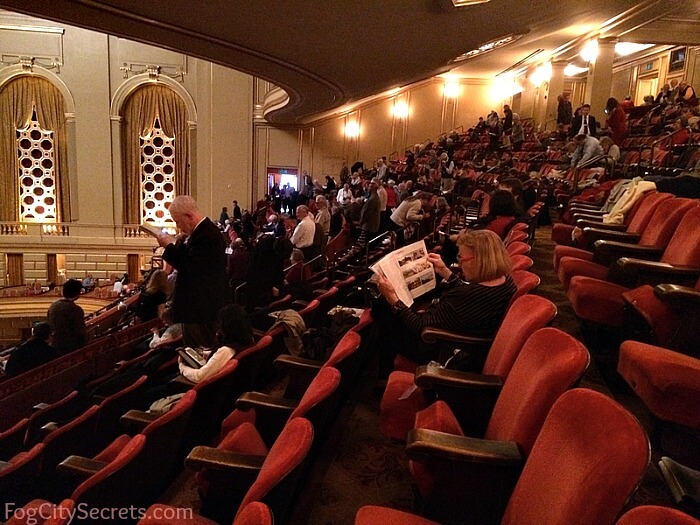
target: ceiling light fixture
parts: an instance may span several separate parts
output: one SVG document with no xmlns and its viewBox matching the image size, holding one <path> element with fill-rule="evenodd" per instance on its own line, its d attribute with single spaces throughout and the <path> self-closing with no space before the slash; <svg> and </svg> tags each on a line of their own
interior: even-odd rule
<svg viewBox="0 0 700 525">
<path fill-rule="evenodd" d="M 485 3 L 487 3 L 491 0 L 452 0 L 454 7 L 463 7 L 467 6 L 480 4 Z"/>
<path fill-rule="evenodd" d="M 564 75 L 568 77 L 575 76 L 581 73 L 586 72 L 587 72 L 589 68 L 576 66 L 575 64 L 568 64 L 564 69 Z"/>
<path fill-rule="evenodd" d="M 496 39 L 487 42 L 474 49 L 460 55 L 453 60 L 453 62 L 459 62 L 470 59 L 512 43 L 523 37 L 525 33 L 520 33 L 518 34 L 512 34 Z"/>
<path fill-rule="evenodd" d="M 615 44 L 615 54 L 622 56 L 627 56 L 641 51 L 650 48 L 655 44 L 644 44 L 628 42 L 619 42 Z"/>
</svg>

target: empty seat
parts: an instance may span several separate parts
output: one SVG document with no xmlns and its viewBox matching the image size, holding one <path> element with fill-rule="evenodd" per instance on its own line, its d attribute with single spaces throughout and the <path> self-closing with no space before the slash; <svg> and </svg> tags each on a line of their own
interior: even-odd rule
<svg viewBox="0 0 700 525">
<path fill-rule="evenodd" d="M 439 400 L 416 415 L 415 428 L 410 432 L 407 447 L 411 472 L 418 488 L 422 513 L 431 519 L 475 523 L 492 523 L 503 511 L 523 465 L 553 404 L 564 392 L 578 381 L 588 366 L 589 356 L 584 346 L 571 336 L 555 328 L 544 328 L 535 332 L 526 342 L 505 382 L 488 421 L 485 433 L 476 434 L 483 426 L 481 422 L 471 425 L 469 420 L 463 417 L 461 426 L 448 404 Z M 470 417 L 482 416 L 471 409 Z M 482 388 L 489 388 L 489 383 L 485 380 Z"/>
<path fill-rule="evenodd" d="M 616 525 L 700 525 L 700 521 L 678 510 L 672 508 L 652 505 L 644 505 L 632 509 L 624 514 L 616 523 Z"/>
</svg>

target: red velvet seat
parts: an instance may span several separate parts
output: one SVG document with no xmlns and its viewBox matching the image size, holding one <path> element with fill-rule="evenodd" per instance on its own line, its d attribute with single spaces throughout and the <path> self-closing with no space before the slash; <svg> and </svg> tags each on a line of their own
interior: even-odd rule
<svg viewBox="0 0 700 525">
<path fill-rule="evenodd" d="M 660 263 L 650 263 L 634 259 L 622 258 L 617 261 L 624 274 L 634 282 L 634 287 L 644 284 L 666 282 L 677 280 L 680 284 L 695 283 L 700 273 L 700 207 L 695 206 L 685 214 L 663 254 Z M 577 316 L 583 320 L 613 327 L 621 327 L 623 320 L 622 312 L 624 304 L 623 294 L 630 289 L 622 285 L 588 277 L 577 276 L 572 278 L 567 295 Z"/>
<path fill-rule="evenodd" d="M 597 244 L 590 259 L 585 251 L 581 258 L 575 254 L 563 256 L 559 262 L 558 276 L 565 289 L 568 289 L 569 283 L 572 277 L 578 275 L 591 277 L 599 279 L 606 279 L 611 268 L 619 257 L 624 255 L 628 247 L 605 241 Z M 661 250 L 665 249 L 686 212 L 698 205 L 698 201 L 691 199 L 668 199 L 659 204 L 650 221 L 635 244 L 641 247 L 652 247 Z M 606 248 L 613 248 L 612 255 L 604 255 Z"/>
<path fill-rule="evenodd" d="M 497 376 L 504 380 L 508 375 L 520 351 L 527 340 L 534 332 L 550 323 L 557 313 L 556 306 L 550 301 L 541 297 L 532 295 L 525 295 L 513 302 L 506 315 L 492 343 L 483 367 L 480 372 L 486 375 Z M 426 389 L 436 389 L 429 392 L 416 388 L 407 398 L 404 394 L 415 386 L 415 365 L 413 372 L 397 370 L 390 375 L 380 406 L 380 431 L 385 435 L 394 439 L 405 440 L 407 434 L 413 427 L 416 413 L 427 406 L 438 394 L 442 397 L 448 395 L 440 384 L 433 386 L 428 384 L 428 378 L 424 381 Z M 450 397 L 460 397 L 459 389 Z"/>
<path fill-rule="evenodd" d="M 625 302 L 623 332 L 623 338 L 637 340 L 700 357 L 700 353 L 697 341 L 700 336 L 700 278 L 696 283 L 694 289 L 666 284 L 662 284 L 655 287 L 644 285 L 624 293 L 622 297 Z"/>
<path fill-rule="evenodd" d="M 267 504 L 276 521 L 282 523 L 286 522 L 303 464 L 312 445 L 314 432 L 311 423 L 303 418 L 296 418 L 289 421 L 264 460 L 258 463 L 250 460 L 245 464 L 240 456 L 230 453 L 213 457 L 209 460 L 207 454 L 211 449 L 204 447 L 198 447 L 189 455 L 187 462 L 189 467 L 200 468 L 212 466 L 212 461 L 220 463 L 227 461 L 247 468 L 232 475 L 230 482 L 232 487 L 246 491 L 244 496 L 237 496 L 227 501 L 228 513 L 224 508 L 216 517 L 216 523 L 227 523 L 233 521 L 235 525 L 245 525 L 257 523 L 253 521 L 241 521 L 249 514 L 251 520 L 260 515 L 265 516 L 262 508 L 258 507 L 252 512 L 246 509 L 251 503 L 260 502 Z M 164 520 L 164 509 L 171 509 L 170 516 L 177 516 L 174 508 L 155 504 L 148 509 L 144 518 L 139 521 L 139 525 L 188 525 L 193 522 L 191 519 L 177 517 Z M 193 521 L 196 523 L 212 523 L 211 521 Z M 234 520 L 229 516 L 236 514 Z M 223 514 L 229 515 L 228 519 Z"/>
<path fill-rule="evenodd" d="M 29 421 L 29 418 L 25 418 L 18 421 L 13 425 L 2 432 L 0 432 L 0 461 L 7 461 L 18 453 L 25 449 L 24 444 L 24 440 Z"/>
<path fill-rule="evenodd" d="M 655 416 L 662 420 L 680 424 L 700 431 L 700 410 L 698 410 L 698 401 L 700 397 L 700 360 L 695 358 L 662 348 L 634 341 L 624 341 L 620 348 L 618 371 L 638 396 Z"/>
<path fill-rule="evenodd" d="M 0 508 L 5 508 L 5 505 L 9 504 L 21 507 L 30 500 L 35 492 L 37 478 L 40 472 L 41 462 L 44 445 L 40 443 L 31 448 L 29 451 L 17 453 L 14 457 L 8 459 L 7 464 L 0 468 Z"/>
<path fill-rule="evenodd" d="M 401 511 L 377 506 L 364 506 L 358 510 L 355 521 L 355 525 L 441 525 L 436 522 L 416 515 Z"/>
<path fill-rule="evenodd" d="M 476 523 L 492 523 L 503 511 L 523 465 L 553 404 L 564 392 L 578 381 L 589 365 L 589 355 L 583 344 L 571 336 L 555 328 L 542 328 L 534 333 L 525 344 L 503 385 L 483 436 L 473 432 L 482 426 L 478 424 L 468 427 L 461 424 L 447 403 L 440 399 L 416 415 L 415 428 L 410 432 L 407 447 L 409 466 L 421 497 L 422 514 L 432 519 Z"/>
<path fill-rule="evenodd" d="M 513 271 L 524 270 L 529 270 L 533 266 L 534 262 L 531 258 L 525 255 L 515 255 L 511 257 L 512 269 Z"/>
<path fill-rule="evenodd" d="M 525 242 L 520 241 L 511 242 L 506 248 L 506 249 L 510 256 L 519 255 L 525 255 L 529 254 L 532 248 L 530 245 Z"/>
<path fill-rule="evenodd" d="M 518 230 L 513 230 L 511 229 L 506 236 L 504 240 L 504 245 L 508 246 L 513 243 L 518 242 L 526 242 L 528 238 L 528 235 L 526 231 Z"/>
<path fill-rule="evenodd" d="M 51 422 L 66 422 L 78 415 L 83 407 L 79 400 L 79 395 L 77 391 L 72 391 L 61 399 L 55 402 L 42 407 L 31 415 L 28 422 L 24 439 L 24 447 L 27 448 L 32 446 L 41 441 L 46 433 L 41 428 Z"/>
<path fill-rule="evenodd" d="M 501 525 L 611 525 L 624 504 L 635 489 L 645 472 L 650 456 L 648 440 L 638 421 L 618 404 L 602 394 L 587 389 L 576 389 L 563 394 L 552 408 L 533 447 L 506 509 Z"/>
<path fill-rule="evenodd" d="M 95 434 L 100 444 L 98 447 L 104 446 L 110 442 L 123 431 L 119 419 L 124 413 L 138 405 L 142 398 L 146 383 L 148 377 L 144 375 L 137 379 L 134 383 L 107 397 L 100 403 L 100 407 L 97 426 Z"/>
<path fill-rule="evenodd" d="M 672 508 L 652 505 L 644 505 L 632 509 L 624 514 L 616 523 L 616 525 L 700 525 L 700 521 L 678 510 Z"/>
<path fill-rule="evenodd" d="M 615 227 L 601 223 L 600 225 L 585 221 L 580 222 L 582 227 L 592 227 L 601 232 L 614 232 L 611 236 L 615 238 L 615 233 L 621 232 L 620 237 L 625 238 L 637 239 L 647 227 L 659 205 L 666 200 L 673 198 L 673 194 L 654 192 L 649 192 L 640 202 L 639 207 L 631 210 L 628 215 L 632 217 L 625 229 Z M 567 243 L 559 243 L 555 246 L 553 258 L 555 271 L 559 269 L 559 261 L 565 256 L 572 256 L 587 260 L 592 260 L 593 235 L 583 235 L 577 245 L 580 247 L 574 247 L 571 242 Z"/>
<path fill-rule="evenodd" d="M 12 516 L 6 523 L 6 525 L 43 525 L 69 525 L 75 505 L 72 500 L 67 499 L 57 505 L 41 500 L 35 500 L 23 506 L 21 511 Z"/>
</svg>

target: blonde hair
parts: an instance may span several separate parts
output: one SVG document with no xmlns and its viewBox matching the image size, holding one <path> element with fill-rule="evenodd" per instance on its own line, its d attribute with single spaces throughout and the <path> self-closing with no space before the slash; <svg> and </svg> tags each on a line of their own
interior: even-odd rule
<svg viewBox="0 0 700 525">
<path fill-rule="evenodd" d="M 168 290 L 167 275 L 164 270 L 159 269 L 155 269 L 151 274 L 149 278 L 145 288 L 145 292 L 150 294 L 158 292 L 162 292 L 167 293 Z"/>
<path fill-rule="evenodd" d="M 465 247 L 472 251 L 475 257 L 475 274 L 472 278 L 477 282 L 481 282 L 493 280 L 510 274 L 512 270 L 512 265 L 510 257 L 506 250 L 505 246 L 500 238 L 495 232 L 488 230 L 463 230 L 455 239 L 457 247 Z"/>
</svg>

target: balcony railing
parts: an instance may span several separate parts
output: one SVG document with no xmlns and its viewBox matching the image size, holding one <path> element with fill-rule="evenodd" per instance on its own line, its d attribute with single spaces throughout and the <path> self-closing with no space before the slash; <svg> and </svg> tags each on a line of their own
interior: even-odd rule
<svg viewBox="0 0 700 525">
<path fill-rule="evenodd" d="M 139 225 L 105 225 L 70 223 L 37 223 L 15 222 L 0 222 L 0 239 L 27 237 L 46 239 L 47 243 L 61 237 L 74 238 L 81 237 L 86 238 L 114 240 L 121 243 L 125 240 L 145 239 L 152 239 L 149 235 L 139 230 Z"/>
</svg>

